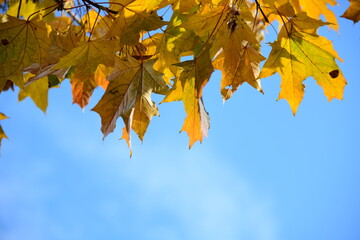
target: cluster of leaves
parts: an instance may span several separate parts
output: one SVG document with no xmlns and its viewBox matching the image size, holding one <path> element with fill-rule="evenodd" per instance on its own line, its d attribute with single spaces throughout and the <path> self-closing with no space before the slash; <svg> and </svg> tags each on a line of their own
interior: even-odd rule
<svg viewBox="0 0 360 240">
<path fill-rule="evenodd" d="M 19 101 L 29 96 L 41 110 L 46 111 L 48 90 L 59 85 L 65 78 L 70 80 L 72 88 L 73 102 L 84 108 L 88 103 L 95 88 L 102 87 L 106 92 L 92 110 L 100 114 L 102 125 L 101 130 L 105 137 L 115 129 L 118 118 L 122 118 L 125 125 L 122 136 L 131 148 L 131 129 L 142 140 L 152 118 L 160 113 L 151 98 L 152 93 L 165 95 L 163 102 L 182 101 L 186 112 L 186 117 L 181 130 L 188 132 L 190 147 L 207 135 L 210 120 L 201 95 L 215 68 L 222 72 L 220 87 L 222 97 L 225 101 L 245 82 L 262 93 L 260 79 L 279 73 L 282 79 L 279 97 L 288 100 L 294 115 L 304 95 L 304 80 L 312 76 L 323 89 L 328 99 L 341 99 L 346 82 L 335 60 L 340 60 L 330 41 L 317 34 L 317 29 L 325 24 L 337 31 L 338 27 L 335 15 L 328 9 L 327 4 L 336 5 L 336 0 L 178 0 L 114 0 L 107 2 L 88 0 L 0 0 L 3 11 L 0 20 L 0 92 L 19 87 Z M 276 41 L 270 44 L 273 49 L 267 59 L 260 53 L 264 30 L 276 20 L 279 24 L 279 33 Z M 358 22 L 360 0 L 350 0 L 351 4 L 344 16 Z M 0 140 L 6 136 L 0 125 Z M 260 71 L 260 62 L 267 60 Z M 327 22 L 319 20 L 323 14 Z M 6 119 L 5 115 L 1 113 L 0 120 Z M 181 61 L 184 56 L 191 60 Z M 170 15 L 167 22 L 164 16 Z"/>
</svg>

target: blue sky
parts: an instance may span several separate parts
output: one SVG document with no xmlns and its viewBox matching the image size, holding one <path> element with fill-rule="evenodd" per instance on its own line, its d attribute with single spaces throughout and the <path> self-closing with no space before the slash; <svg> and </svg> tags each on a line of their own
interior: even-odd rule
<svg viewBox="0 0 360 240">
<path fill-rule="evenodd" d="M 340 34 L 322 27 L 320 33 L 334 41 L 335 48 L 344 61 L 340 66 L 348 82 L 343 101 L 335 100 L 328 102 L 321 89 L 311 78 L 306 80 L 306 95 L 295 118 L 285 100 L 275 101 L 279 91 L 280 79 L 278 75 L 262 80 L 265 96 L 245 85 L 224 105 L 218 90 L 220 73 L 216 72 L 204 92 L 204 101 L 211 118 L 211 127 L 208 138 L 188 151 L 188 140 L 185 133 L 178 134 L 185 115 L 181 103 L 162 104 L 159 108 L 162 117 L 153 119 L 143 143 L 133 137 L 133 157 L 129 159 L 129 151 L 125 142 L 120 140 L 122 124 L 120 120 L 115 132 L 102 141 L 99 115 L 90 111 L 104 92 L 99 88 L 83 113 L 78 106 L 71 104 L 70 85 L 66 80 L 59 89 L 51 89 L 49 97 L 49 107 L 45 116 L 28 98 L 19 104 L 15 93 L 7 92 L 0 94 L 1 111 L 11 118 L 1 122 L 10 140 L 3 140 L 0 162 L 0 240 L 63 240 L 121 239 L 168 240 L 186 239 L 267 240 L 356 240 L 360 238 L 360 107 L 360 83 L 357 71 L 360 52 L 360 25 L 355 25 L 350 21 L 339 18 Z M 342 6 L 334 8 L 337 16 L 341 15 L 348 5 L 348 1 L 339 1 Z M 273 41 L 273 33 L 269 33 L 266 40 Z M 269 49 L 264 48 L 266 57 Z"/>
</svg>

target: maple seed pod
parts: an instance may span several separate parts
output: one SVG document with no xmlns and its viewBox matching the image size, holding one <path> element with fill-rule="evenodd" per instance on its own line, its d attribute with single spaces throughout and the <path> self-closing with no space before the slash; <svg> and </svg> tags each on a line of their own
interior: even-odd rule
<svg viewBox="0 0 360 240">
<path fill-rule="evenodd" d="M 231 20 L 227 22 L 228 28 L 230 30 L 231 34 L 236 30 L 238 26 L 236 20 L 237 19 L 231 19 Z"/>
<path fill-rule="evenodd" d="M 235 16 L 231 16 L 229 21 L 227 23 L 228 27 L 228 31 L 229 29 L 231 34 L 238 28 L 237 20 L 237 17 Z"/>
<path fill-rule="evenodd" d="M 238 28 L 237 20 L 237 16 L 241 15 L 240 14 L 239 10 L 236 8 L 234 4 L 233 3 L 230 7 L 229 13 L 231 14 L 230 20 L 227 23 L 228 27 L 228 31 L 229 29 L 231 34 Z"/>
</svg>

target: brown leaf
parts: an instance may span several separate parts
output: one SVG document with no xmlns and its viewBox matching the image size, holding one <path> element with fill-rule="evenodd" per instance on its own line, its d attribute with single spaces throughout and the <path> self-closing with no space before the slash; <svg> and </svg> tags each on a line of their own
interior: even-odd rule
<svg viewBox="0 0 360 240">
<path fill-rule="evenodd" d="M 355 23 L 357 23 L 360 19 L 360 0 L 348 0 L 350 1 L 350 5 L 349 7 L 344 13 L 341 17 L 343 17 L 351 20 Z"/>
</svg>

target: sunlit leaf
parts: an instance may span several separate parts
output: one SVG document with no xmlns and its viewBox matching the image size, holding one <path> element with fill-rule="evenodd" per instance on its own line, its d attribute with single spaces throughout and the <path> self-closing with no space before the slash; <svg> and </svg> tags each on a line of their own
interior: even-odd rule
<svg viewBox="0 0 360 240">
<path fill-rule="evenodd" d="M 95 72 L 100 64 L 110 67 L 114 67 L 116 46 L 114 41 L 100 40 L 86 41 L 80 42 L 78 46 L 70 51 L 68 54 L 61 58 L 59 62 L 53 69 L 57 69 L 73 67 L 73 69 L 69 75 L 70 80 L 71 80 L 73 96 L 73 103 L 77 103 L 83 109 L 88 103 L 94 89 L 99 85 L 99 81 L 95 77 Z"/>
<path fill-rule="evenodd" d="M 30 97 L 39 109 L 40 108 L 45 114 L 48 104 L 48 90 L 49 88 L 48 77 L 44 77 L 39 79 L 38 79 L 27 85 L 19 92 L 19 96 L 18 97 L 19 101 L 21 101 L 27 97 Z M 25 76 L 25 81 L 31 77 L 32 77 L 32 74 L 28 73 Z"/>
<path fill-rule="evenodd" d="M 1 125 L 0 123 L 0 149 L 1 147 L 1 143 L 4 138 L 7 139 L 9 138 L 7 136 L 3 130 L 2 126 Z M 6 115 L 0 112 L 0 120 L 3 120 L 8 118 Z"/>
<path fill-rule="evenodd" d="M 337 0 L 315 0 L 317 1 L 309 0 L 292 0 L 292 2 L 294 6 L 298 11 L 302 11 L 306 12 L 308 16 L 315 19 L 319 19 L 319 18 L 322 14 L 328 22 L 331 23 L 330 27 L 335 29 L 336 31 L 338 28 L 338 26 L 336 17 L 333 11 L 331 11 L 328 7 L 328 5 L 333 6 L 337 4 Z"/>
<path fill-rule="evenodd" d="M 109 84 L 105 93 L 99 102 L 92 110 L 98 113 L 101 117 L 102 121 L 102 125 L 101 129 L 105 137 L 115 129 L 117 119 L 121 116 L 124 121 L 126 126 L 124 129 L 123 138 L 125 138 L 130 146 L 130 129 L 133 129 L 142 140 L 152 117 L 158 114 L 158 110 L 155 104 L 151 99 L 151 92 L 164 93 L 167 89 L 165 82 L 162 78 L 162 74 L 154 70 L 153 66 L 155 59 L 145 61 L 141 60 L 137 60 L 129 56 L 125 59 L 116 58 L 116 62 L 114 70 L 108 78 Z"/>
<path fill-rule="evenodd" d="M 350 5 L 349 7 L 341 17 L 343 17 L 351 20 L 355 23 L 357 23 L 360 19 L 360 0 L 348 0 L 350 1 Z"/>
<path fill-rule="evenodd" d="M 30 21 L 21 20 L 14 17 L 8 16 L 8 21 L 0 24 L 0 37 L 1 41 L 0 48 L 0 64 L 1 72 L 0 81 L 12 75 L 21 73 L 24 68 L 34 63 L 43 64 L 46 62 L 49 54 L 50 41 L 49 34 L 49 27 L 38 17 L 34 18 Z"/>
<path fill-rule="evenodd" d="M 304 80 L 312 76 L 322 88 L 328 99 L 342 99 L 346 81 L 337 63 L 341 60 L 330 41 L 317 33 L 322 25 L 338 30 L 337 20 L 331 8 L 337 4 L 336 0 L 164 0 L 115 0 L 107 2 L 91 0 L 77 1 L 27 1 L 23 0 L 1 1 L 2 5 L 2 14 L 0 18 L 0 92 L 19 89 L 19 101 L 29 96 L 44 113 L 47 106 L 48 89 L 57 87 L 68 80 L 71 85 L 73 101 L 83 109 L 88 105 L 95 89 L 99 87 L 106 91 L 93 110 L 100 114 L 102 124 L 101 130 L 105 137 L 114 130 L 119 116 L 123 119 L 125 125 L 122 135 L 131 149 L 131 130 L 135 131 L 139 138 L 143 139 L 153 116 L 159 115 L 158 108 L 151 98 L 152 92 L 165 95 L 163 102 L 183 101 L 186 115 L 181 131 L 186 131 L 189 138 L 189 147 L 207 136 L 210 123 L 209 115 L 204 107 L 203 92 L 215 68 L 220 70 L 223 77 L 211 81 L 219 81 L 221 95 L 224 101 L 230 98 L 244 82 L 263 93 L 260 79 L 279 73 L 282 81 L 278 99 L 286 99 L 295 114 L 304 96 L 305 87 Z M 266 59 L 261 51 L 266 31 L 270 31 L 277 35 L 277 40 L 269 45 L 273 48 L 261 70 L 260 63 Z M 342 16 L 358 23 L 360 0 L 350 0 L 350 6 Z M 0 140 L 6 137 L 1 128 Z"/>
<path fill-rule="evenodd" d="M 186 61 L 179 64 L 178 65 L 183 68 L 183 71 L 179 77 L 175 79 L 175 83 L 173 88 L 163 101 L 163 102 L 182 101 L 186 112 L 186 117 L 181 131 L 186 131 L 189 137 L 189 149 L 197 141 L 202 142 L 203 137 L 207 137 L 210 124 L 210 119 L 208 114 L 205 109 L 202 97 L 203 89 L 207 83 L 213 71 L 213 67 L 209 56 L 209 52 L 207 50 L 206 52 L 197 57 L 193 60 Z"/>
<path fill-rule="evenodd" d="M 304 18 L 304 14 L 298 23 L 296 17 L 292 19 L 284 26 L 279 35 L 278 40 L 271 44 L 272 50 L 261 72 L 260 77 L 268 77 L 278 72 L 282 79 L 279 99 L 286 99 L 289 103 L 294 114 L 295 114 L 301 101 L 303 100 L 305 86 L 302 82 L 311 75 L 323 89 L 326 96 L 328 97 L 329 101 L 334 98 L 342 99 L 344 89 L 346 82 L 335 60 L 338 57 L 332 46 L 331 42 L 323 37 L 314 34 L 310 34 L 300 30 L 305 26 L 301 24 Z M 337 75 L 331 74 L 334 71 L 339 71 Z M 312 22 L 314 21 L 308 17 L 309 21 Z M 313 27 L 319 27 L 320 23 Z"/>
</svg>

